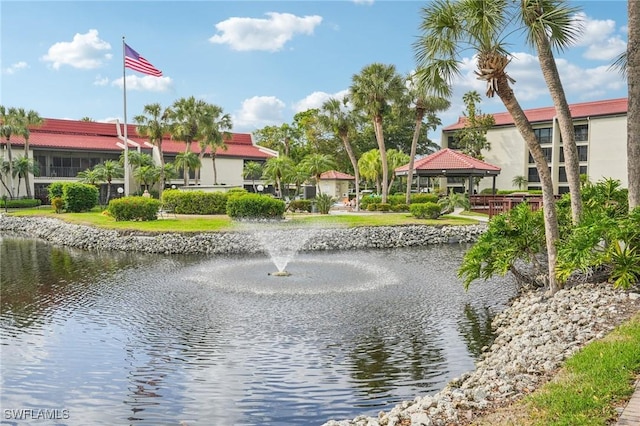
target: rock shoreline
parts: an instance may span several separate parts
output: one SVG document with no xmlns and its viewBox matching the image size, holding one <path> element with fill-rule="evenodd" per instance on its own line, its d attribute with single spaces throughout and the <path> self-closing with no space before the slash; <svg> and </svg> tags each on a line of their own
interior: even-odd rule
<svg viewBox="0 0 640 426">
<path fill-rule="evenodd" d="M 514 401 L 531 392 L 550 378 L 567 358 L 591 341 L 601 338 L 640 309 L 640 295 L 637 290 L 628 292 L 613 289 L 609 283 L 579 285 L 561 291 L 548 300 L 541 291 L 529 291 L 518 296 L 509 307 L 494 319 L 493 324 L 497 337 L 492 346 L 485 349 L 482 359 L 476 363 L 476 369 L 453 380 L 438 393 L 403 402 L 387 412 L 381 412 L 377 417 L 359 416 L 350 420 L 330 420 L 322 426 L 433 426 L 466 424 L 488 410 Z M 176 233 L 148 234 L 99 229 L 87 226 L 69 224 L 54 218 L 15 217 L 0 214 L 0 230 L 38 238 L 54 244 L 89 250 L 114 250 L 134 252 L 176 254 L 189 253 L 230 254 L 265 252 L 258 235 L 261 227 L 244 231 L 183 234 Z M 417 225 L 345 228 L 304 228 L 300 251 L 411 247 L 432 244 L 474 242 L 486 229 L 486 224 L 467 226 L 448 226 L 438 227 Z M 279 229 L 276 234 L 281 241 L 292 242 L 301 239 L 301 229 Z"/>
<path fill-rule="evenodd" d="M 270 225 L 260 224 L 246 225 L 246 231 L 228 232 L 177 233 L 148 234 L 125 231 L 101 229 L 88 226 L 70 224 L 54 218 L 9 216 L 0 214 L 0 231 L 12 232 L 44 240 L 56 245 L 69 246 L 87 250 L 112 250 L 132 252 L 175 254 L 225 254 L 258 253 L 266 251 L 260 240 L 261 233 L 277 231 L 277 239 L 290 243 L 305 241 L 299 249 L 303 251 L 332 250 L 345 250 L 375 248 L 395 248 L 447 243 L 473 243 L 486 229 L 486 225 L 442 226 L 413 225 L 346 228 L 320 228 L 314 227 L 293 229 L 285 226 L 273 229 Z"/>
<path fill-rule="evenodd" d="M 547 300 L 541 291 L 526 292 L 517 297 L 508 308 L 494 318 L 493 325 L 497 337 L 491 347 L 486 349 L 481 360 L 476 363 L 476 369 L 453 380 L 440 392 L 400 403 L 388 412 L 382 412 L 376 417 L 359 416 L 352 420 L 330 421 L 322 426 L 412 426 L 457 425 L 467 424 L 489 409 L 511 403 L 534 390 L 551 378 L 565 360 L 589 342 L 602 338 L 634 313 L 640 311 L 640 293 L 628 292 L 614 289 L 609 283 L 582 284 L 569 289 L 563 289 Z"/>
</svg>

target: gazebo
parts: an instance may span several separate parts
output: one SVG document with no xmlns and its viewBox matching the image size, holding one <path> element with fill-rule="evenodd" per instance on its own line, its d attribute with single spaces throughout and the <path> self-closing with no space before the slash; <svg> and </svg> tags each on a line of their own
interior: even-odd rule
<svg viewBox="0 0 640 426">
<path fill-rule="evenodd" d="M 469 178 L 469 194 L 473 194 L 473 177 L 487 177 L 491 176 L 493 180 L 492 186 L 495 193 L 496 181 L 496 176 L 500 174 L 501 169 L 498 167 L 454 150 L 446 148 L 415 161 L 414 164 L 414 176 L 425 177 L 462 177 Z M 396 176 L 408 176 L 409 164 L 394 169 Z"/>
</svg>

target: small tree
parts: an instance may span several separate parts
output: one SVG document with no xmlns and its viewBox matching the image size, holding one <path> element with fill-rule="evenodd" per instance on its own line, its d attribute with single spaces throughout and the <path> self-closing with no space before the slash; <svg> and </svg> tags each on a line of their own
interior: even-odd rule
<svg viewBox="0 0 640 426">
<path fill-rule="evenodd" d="M 521 190 L 525 189 L 528 183 L 527 177 L 520 175 L 514 177 L 512 181 L 512 185 L 516 187 L 520 190 Z"/>
</svg>

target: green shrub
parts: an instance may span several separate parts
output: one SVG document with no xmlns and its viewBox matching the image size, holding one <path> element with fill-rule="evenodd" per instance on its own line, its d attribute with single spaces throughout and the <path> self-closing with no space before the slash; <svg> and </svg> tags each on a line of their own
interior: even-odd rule
<svg viewBox="0 0 640 426">
<path fill-rule="evenodd" d="M 65 209 L 70 212 L 76 212 L 89 211 L 98 204 L 99 191 L 96 187 L 92 185 L 73 182 L 65 182 L 63 186 L 63 192 L 62 197 L 65 205 Z"/>
<path fill-rule="evenodd" d="M 9 200 L 3 198 L 0 202 L 0 207 L 5 208 L 31 208 L 36 207 L 41 205 L 41 199 L 21 199 Z"/>
<path fill-rule="evenodd" d="M 408 205 L 404 203 L 398 203 L 400 204 L 393 205 L 391 206 L 391 210 L 395 212 L 405 212 L 409 211 L 409 205 Z"/>
<path fill-rule="evenodd" d="M 388 196 L 387 201 L 391 206 L 395 206 L 396 205 L 405 203 L 406 199 L 406 195 L 398 193 L 399 194 L 395 194 Z"/>
<path fill-rule="evenodd" d="M 389 203 L 378 203 L 376 207 L 376 210 L 379 211 L 386 212 L 390 211 L 391 207 L 391 204 Z"/>
<path fill-rule="evenodd" d="M 51 201 L 51 205 L 58 214 L 62 212 L 64 208 L 64 200 L 60 197 L 54 197 Z"/>
<path fill-rule="evenodd" d="M 129 196 L 109 201 L 108 209 L 107 209 L 110 215 L 117 221 L 147 221 L 156 220 L 159 209 L 161 204 L 159 200 L 141 196 Z"/>
<path fill-rule="evenodd" d="M 492 188 L 485 188 L 480 191 L 481 196 L 482 195 L 494 195 L 498 193 L 498 190 L 495 191 L 494 192 Z"/>
<path fill-rule="evenodd" d="M 439 197 L 437 194 L 423 193 L 418 193 L 416 194 L 411 194 L 410 200 L 411 204 L 436 203 L 438 202 Z"/>
<path fill-rule="evenodd" d="M 246 189 L 242 188 L 232 188 L 227 191 L 227 195 L 230 196 L 240 196 L 245 195 L 249 193 Z"/>
<path fill-rule="evenodd" d="M 284 201 L 267 196 L 256 194 L 249 194 L 242 196 L 228 198 L 226 209 L 227 214 L 233 219 L 282 219 L 286 206 Z"/>
<path fill-rule="evenodd" d="M 289 203 L 288 210 L 292 212 L 309 212 L 309 214 L 312 210 L 312 204 L 311 200 L 307 200 L 305 199 L 303 200 L 293 200 Z"/>
<path fill-rule="evenodd" d="M 63 182 L 57 181 L 59 182 L 54 182 L 49 185 L 47 189 L 48 191 L 48 196 L 50 200 L 52 200 L 57 197 L 62 199 L 63 195 L 63 191 L 64 185 L 68 182 Z"/>
<path fill-rule="evenodd" d="M 440 216 L 441 212 L 441 207 L 436 203 L 429 202 L 425 203 L 413 203 L 409 206 L 409 210 L 411 214 L 415 217 L 419 219 L 436 219 Z"/>
<path fill-rule="evenodd" d="M 366 205 L 367 206 L 362 208 L 366 208 L 367 211 L 376 211 L 377 209 L 378 203 L 370 203 Z"/>
<path fill-rule="evenodd" d="M 369 195 L 363 196 L 361 200 L 360 201 L 360 208 L 363 209 L 367 209 L 368 211 L 368 206 L 371 204 L 376 204 L 381 202 L 383 198 L 379 195 L 371 194 Z"/>
<path fill-rule="evenodd" d="M 321 194 L 316 196 L 315 200 L 317 209 L 320 214 L 328 214 L 332 206 L 335 201 L 330 195 L 326 194 Z"/>
<path fill-rule="evenodd" d="M 227 193 L 221 192 L 188 191 L 172 190 L 165 190 L 162 195 L 162 202 L 166 210 L 170 210 L 178 214 L 206 215 L 225 214 L 227 201 L 229 197 Z"/>
</svg>

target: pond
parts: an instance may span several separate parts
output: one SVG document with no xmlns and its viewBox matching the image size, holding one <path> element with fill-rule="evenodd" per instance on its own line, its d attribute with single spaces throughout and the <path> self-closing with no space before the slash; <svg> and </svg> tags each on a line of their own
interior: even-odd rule
<svg viewBox="0 0 640 426">
<path fill-rule="evenodd" d="M 290 277 L 269 276 L 274 267 L 269 258 L 260 256 L 169 256 L 106 252 L 88 252 L 52 246 L 35 240 L 0 234 L 1 347 L 0 372 L 2 424 L 26 424 L 16 419 L 36 415 L 57 417 L 55 424 L 80 425 L 152 425 L 185 423 L 189 425 L 319 425 L 331 419 L 345 419 L 390 409 L 398 402 L 438 391 L 451 379 L 472 369 L 482 347 L 492 342 L 490 322 L 517 292 L 514 284 L 507 278 L 478 283 L 465 292 L 456 274 L 466 245 L 444 245 L 406 249 L 300 253 L 287 266 Z"/>
</svg>

